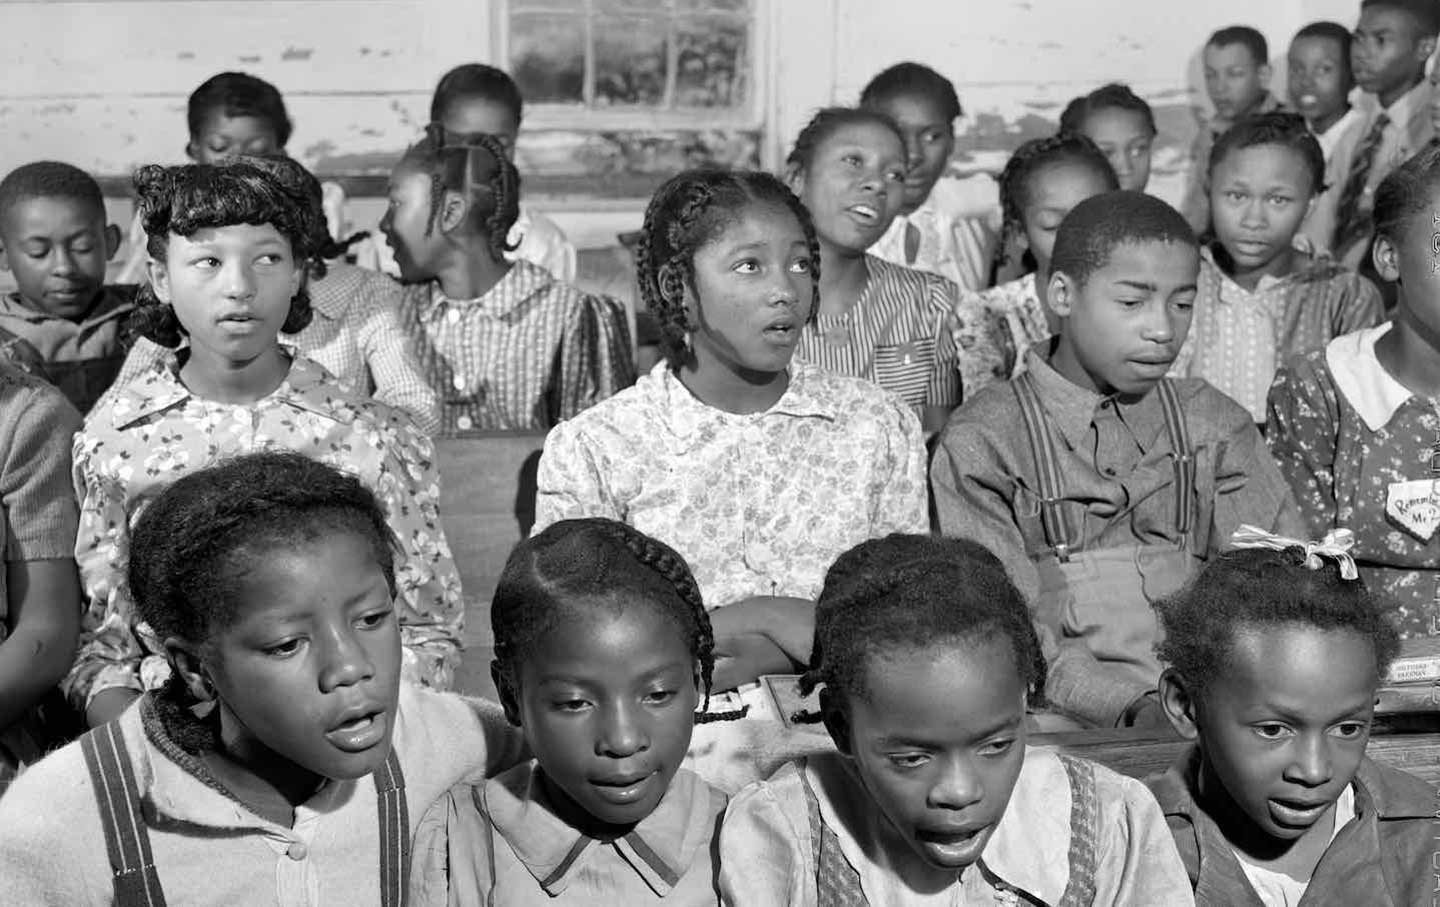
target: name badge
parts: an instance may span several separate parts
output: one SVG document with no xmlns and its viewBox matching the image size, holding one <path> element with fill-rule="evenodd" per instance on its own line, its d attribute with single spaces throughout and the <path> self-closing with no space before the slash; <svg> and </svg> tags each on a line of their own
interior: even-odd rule
<svg viewBox="0 0 1440 907">
<path fill-rule="evenodd" d="M 1423 542 L 1428 542 L 1440 527 L 1440 499 L 1436 495 L 1437 481 L 1428 479 L 1392 483 L 1387 488 L 1386 513 L 1405 530 Z"/>
</svg>

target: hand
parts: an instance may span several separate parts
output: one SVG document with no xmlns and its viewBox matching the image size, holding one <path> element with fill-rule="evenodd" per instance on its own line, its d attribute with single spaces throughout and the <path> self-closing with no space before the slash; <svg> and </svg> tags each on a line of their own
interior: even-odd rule
<svg viewBox="0 0 1440 907">
<path fill-rule="evenodd" d="M 122 687 L 116 687 L 103 690 L 92 697 L 86 709 L 86 720 L 89 727 L 97 727 L 119 716 L 141 695 L 139 691 Z"/>
<path fill-rule="evenodd" d="M 715 644 L 715 665 L 712 681 L 712 691 L 717 692 L 732 690 L 744 684 L 755 682 L 764 673 L 785 673 L 791 670 L 790 661 L 783 651 L 766 636 L 758 634 L 736 634 L 717 637 Z"/>
</svg>

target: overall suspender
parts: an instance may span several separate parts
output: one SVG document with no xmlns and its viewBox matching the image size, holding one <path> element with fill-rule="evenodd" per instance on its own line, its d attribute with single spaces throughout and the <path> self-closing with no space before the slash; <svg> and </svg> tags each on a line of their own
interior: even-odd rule
<svg viewBox="0 0 1440 907">
<path fill-rule="evenodd" d="M 139 785 L 118 722 L 112 721 L 82 736 L 81 746 L 98 804 L 111 868 L 115 907 L 165 907 L 166 902 L 156 871 L 140 800 Z M 380 853 L 380 890 L 382 907 L 400 907 L 404 903 L 410 866 L 410 846 L 407 803 L 403 773 L 393 748 L 384 764 L 373 776 L 377 792 Z"/>
<path fill-rule="evenodd" d="M 1061 563 L 1067 563 L 1083 541 L 1072 530 L 1065 507 L 1063 476 L 1056 443 L 1031 373 L 1026 372 L 1011 382 L 1018 402 L 1033 456 L 1037 465 L 1041 520 L 1046 542 Z M 1167 377 L 1157 384 L 1156 389 L 1164 417 L 1175 474 L 1175 494 L 1176 530 L 1182 539 L 1188 537 L 1194 521 L 1195 462 L 1187 424 L 1173 383 Z"/>
</svg>

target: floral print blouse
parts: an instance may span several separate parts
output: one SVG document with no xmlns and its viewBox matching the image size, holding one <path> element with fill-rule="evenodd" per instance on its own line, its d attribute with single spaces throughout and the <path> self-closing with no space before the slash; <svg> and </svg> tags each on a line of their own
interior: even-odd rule
<svg viewBox="0 0 1440 907">
<path fill-rule="evenodd" d="M 1045 309 L 1038 296 L 1035 273 L 1031 273 L 977 293 L 962 293 L 957 304 L 952 325 L 955 343 L 958 349 L 964 399 L 969 400 L 985 386 L 1014 378 L 1025 371 L 1025 354 L 1033 346 L 1052 337 Z"/>
<path fill-rule="evenodd" d="M 439 519 L 439 475 L 432 443 L 405 414 L 344 389 L 323 368 L 300 356 L 294 357 L 286 380 L 268 396 L 250 405 L 225 404 L 197 397 L 179 381 L 177 357 L 171 356 L 97 406 L 74 439 L 74 487 L 81 504 L 76 556 L 88 604 L 77 661 L 62 686 L 77 707 L 83 708 L 91 697 L 105 688 L 155 689 L 170 675 L 159 641 L 137 617 L 126 580 L 131 509 L 172 481 L 224 458 L 266 450 L 293 450 L 357 475 L 377 496 L 405 553 L 395 564 L 405 677 L 439 688 L 450 687 L 458 663 L 463 615 L 460 581 Z"/>
<path fill-rule="evenodd" d="M 1384 369 L 1375 354 L 1375 341 L 1391 328 L 1387 324 L 1338 337 L 1323 349 L 1293 360 L 1278 372 L 1269 396 L 1267 439 L 1315 538 L 1332 528 L 1345 527 L 1355 532 L 1354 557 L 1370 587 L 1392 598 L 1403 636 L 1440 636 L 1440 500 L 1440 474 L 1431 469 L 1440 432 L 1440 417 L 1431 402 L 1412 394 Z"/>
<path fill-rule="evenodd" d="M 690 563 L 707 607 L 712 609 L 754 596 L 818 597 L 826 572 L 837 556 L 862 541 L 896 532 L 928 532 L 925 449 L 918 417 L 895 396 L 861 379 L 837 375 L 804 363 L 791 364 L 789 389 L 767 412 L 733 415 L 696 399 L 663 361 L 635 385 L 554 428 L 547 437 L 538 472 L 537 532 L 557 520 L 585 517 L 606 517 L 627 523 L 673 546 Z"/>
</svg>

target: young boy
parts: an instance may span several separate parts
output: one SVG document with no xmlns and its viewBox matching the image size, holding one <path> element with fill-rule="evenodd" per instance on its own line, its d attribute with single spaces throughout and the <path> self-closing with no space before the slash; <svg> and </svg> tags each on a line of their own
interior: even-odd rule
<svg viewBox="0 0 1440 907">
<path fill-rule="evenodd" d="M 26 371 L 46 379 L 58 387 L 80 412 L 86 412 L 112 383 L 125 358 L 119 329 L 134 305 L 134 287 L 105 287 L 106 265 L 120 243 L 119 229 L 108 223 L 99 185 L 84 171 L 62 162 L 42 161 L 21 166 L 0 181 L 0 266 L 13 273 L 18 289 L 0 300 L 0 353 Z"/>
<path fill-rule="evenodd" d="M 1000 556 L 1035 609 L 1050 668 L 1045 694 L 1055 708 L 1089 725 L 1153 724 L 1162 719 L 1154 695 L 1160 671 L 1152 650 L 1157 632 L 1150 602 L 1176 589 L 1240 523 L 1299 529 L 1301 523 L 1288 490 L 1247 412 L 1201 380 L 1164 378 L 1187 333 L 1199 269 L 1199 245 L 1180 213 L 1151 196 L 1121 190 L 1081 201 L 1061 223 L 1053 250 L 1047 298 L 1062 321 L 1060 336 L 1027 352 L 1027 372 L 1012 381 L 987 387 L 957 410 L 941 437 L 930 474 L 942 533 L 977 540 Z"/>
<path fill-rule="evenodd" d="M 1336 211 L 1345 174 L 1336 172 L 1334 164 L 1337 149 L 1342 143 L 1353 141 L 1353 133 L 1361 128 L 1364 118 L 1360 109 L 1350 104 L 1349 96 L 1355 85 L 1350 59 L 1352 38 L 1350 30 L 1335 22 L 1319 21 L 1302 27 L 1292 40 L 1288 53 L 1288 90 L 1291 106 L 1302 115 L 1319 143 L 1326 166 L 1322 188 L 1301 224 L 1299 235 L 1304 238 L 1301 244 L 1318 253 L 1328 252 L 1335 230 Z"/>
<path fill-rule="evenodd" d="M 1209 229 L 1209 198 L 1206 186 L 1210 151 L 1216 139 L 1238 120 L 1251 115 L 1280 109 L 1282 105 L 1268 90 L 1271 77 L 1267 41 L 1261 33 L 1248 26 L 1237 25 L 1220 29 L 1211 35 L 1202 52 L 1206 90 L 1215 112 L 1208 122 L 1201 125 L 1192 148 L 1192 176 L 1181 210 L 1197 235 L 1204 235 Z"/>
<path fill-rule="evenodd" d="M 1431 0 L 1363 0 L 1351 47 L 1351 61 L 1355 81 L 1364 93 L 1360 105 L 1364 121 L 1336 148 L 1335 167 L 1339 189 L 1336 202 L 1336 225 L 1328 248 L 1349 267 L 1358 268 L 1367 259 L 1373 232 L 1374 189 L 1400 163 L 1412 156 L 1435 136 L 1429 109 L 1432 89 L 1425 77 L 1426 62 L 1434 52 L 1440 28 L 1440 7 Z"/>
<path fill-rule="evenodd" d="M 1384 312 L 1380 293 L 1372 282 L 1326 257 L 1314 256 L 1295 247 L 1295 235 L 1322 184 L 1324 164 L 1320 146 L 1299 114 L 1272 113 L 1244 119 L 1218 138 L 1210 158 L 1211 211 L 1215 240 L 1202 250 L 1199 288 L 1190 333 L 1170 374 L 1204 379 L 1246 408 L 1259 426 L 1265 423 L 1267 394 L 1279 364 L 1287 357 L 1321 348 L 1336 336 L 1378 324 Z"/>
</svg>

